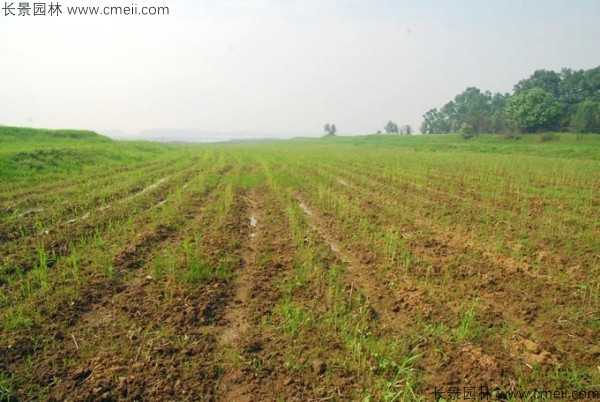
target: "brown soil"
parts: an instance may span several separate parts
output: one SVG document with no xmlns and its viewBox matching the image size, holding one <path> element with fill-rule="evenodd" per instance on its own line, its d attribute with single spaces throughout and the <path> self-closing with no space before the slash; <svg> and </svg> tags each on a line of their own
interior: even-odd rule
<svg viewBox="0 0 600 402">
<path fill-rule="evenodd" d="M 427 383 L 466 385 L 477 383 L 510 387 L 521 374 L 530 372 L 534 366 L 549 370 L 575 364 L 593 365 L 596 358 L 585 352 L 599 341 L 598 334 L 571 320 L 563 319 L 567 315 L 580 317 L 585 320 L 594 313 L 593 304 L 586 308 L 575 285 L 556 280 L 552 275 L 542 274 L 527 261 L 516 261 L 510 257 L 492 252 L 471 236 L 441 227 L 431 220 L 421 218 L 410 223 L 403 223 L 401 227 L 414 258 L 409 275 L 402 275 L 385 268 L 387 264 L 361 245 L 347 240 L 342 241 L 352 247 L 356 260 L 369 263 L 361 269 L 371 277 L 378 277 L 374 266 L 380 265 L 379 286 L 362 282 L 366 294 L 372 288 L 380 291 L 380 298 L 388 299 L 383 286 L 391 281 L 398 292 L 396 300 L 391 299 L 386 308 L 407 312 L 409 316 L 433 317 L 435 322 L 454 326 L 453 321 L 459 320 L 457 299 L 448 287 L 449 283 L 465 300 L 478 299 L 481 313 L 476 316 L 477 324 L 498 332 L 504 323 L 517 328 L 517 340 L 506 342 L 487 337 L 482 340 L 482 346 L 445 344 L 441 346 L 424 343 L 420 347 L 426 351 L 421 363 Z M 391 223 L 383 218 L 391 215 L 391 205 L 397 205 L 401 211 L 402 196 L 395 197 L 395 190 L 383 192 L 373 187 L 357 192 L 360 187 L 347 178 L 347 185 L 341 185 L 338 190 L 348 194 L 350 199 L 359 199 L 362 212 L 378 227 L 386 227 Z M 320 221 L 319 226 L 329 228 L 329 233 L 344 234 L 343 224 L 333 215 L 326 212 L 318 213 L 311 207 L 311 211 Z M 434 301 L 417 286 L 425 277 L 431 294 L 436 294 Z M 537 258 L 547 264 L 564 262 L 550 259 L 550 253 Z M 444 303 L 449 307 L 447 313 L 441 310 Z M 308 206 L 307 196 L 300 199 Z M 435 349 L 444 351 L 443 355 L 436 354 Z"/>
<path fill-rule="evenodd" d="M 522 379 L 550 386 L 558 375 L 570 376 L 572 367 L 594 368 L 598 363 L 600 334 L 587 324 L 598 317 L 597 303 L 581 291 L 588 259 L 567 258 L 554 251 L 538 250 L 535 257 L 522 260 L 490 248 L 472 233 L 454 228 L 425 215 L 403 217 L 404 198 L 429 192 L 451 207 L 466 201 L 463 196 L 416 184 L 394 189 L 383 178 L 366 188 L 339 169 L 329 179 L 341 198 L 351 201 L 364 222 L 380 230 L 394 229 L 411 253 L 409 265 L 375 247 L 379 238 L 357 235 L 356 225 L 308 189 L 275 187 L 233 188 L 231 202 L 221 216 L 226 184 L 219 183 L 197 192 L 189 185 L 200 169 L 192 168 L 180 175 L 125 194 L 110 207 L 72 223 L 56 222 L 50 234 L 37 233 L 30 239 L 9 228 L 0 230 L 0 239 L 6 247 L 0 256 L 27 275 L 35 266 L 36 250 L 31 248 L 41 237 L 48 240 L 43 246 L 52 256 L 48 263 L 51 276 L 68 256 L 77 256 L 81 277 L 71 294 L 52 295 L 39 292 L 25 302 L 37 304 L 41 319 L 1 337 L 0 378 L 17 378 L 15 400 L 83 401 L 150 400 L 197 401 L 358 400 L 381 384 L 367 383 L 368 374 L 384 370 L 370 353 L 358 364 L 339 333 L 317 333 L 320 326 L 300 324 L 299 335 L 286 332 L 281 306 L 286 302 L 318 320 L 336 307 L 326 286 L 313 277 L 290 291 L 302 264 L 311 265 L 296 242 L 307 244 L 323 277 L 341 272 L 341 293 L 348 314 L 363 317 L 368 336 L 388 342 L 403 342 L 420 356 L 413 363 L 417 381 L 414 385 L 417 395 L 429 395 L 434 386 L 481 386 L 514 390 Z M 194 260 L 212 268 L 225 266 L 225 273 L 193 281 L 184 276 Z M 164 210 L 178 190 L 184 190 L 183 200 L 167 218 L 151 222 L 149 209 Z M 299 221 L 301 236 L 291 227 L 286 208 L 291 198 L 306 212 Z M 210 168 L 220 176 L 262 173 L 258 165 L 235 170 L 229 165 Z M 102 251 L 113 270 L 110 275 L 103 273 L 98 262 L 84 253 L 94 247 Z M 111 237 L 108 220 L 120 225 L 132 215 L 136 226 L 129 232 Z M 566 268 L 573 274 L 564 281 L 557 264 L 579 262 Z M 177 273 L 153 274 L 163 261 Z M 98 243 L 85 248 L 76 241 L 100 236 Z M 402 388 L 405 378 L 394 378 L 393 389 Z M 589 375 L 583 371 L 578 380 L 585 385 Z M 194 243 L 193 254 L 184 251 L 184 245 Z M 9 284 L 4 282 L 0 288 L 8 294 Z M 60 282 L 55 282 L 52 289 L 59 294 Z M 135 214 L 128 209 L 135 198 Z M 34 219 L 36 211 L 21 218 Z"/>
</svg>

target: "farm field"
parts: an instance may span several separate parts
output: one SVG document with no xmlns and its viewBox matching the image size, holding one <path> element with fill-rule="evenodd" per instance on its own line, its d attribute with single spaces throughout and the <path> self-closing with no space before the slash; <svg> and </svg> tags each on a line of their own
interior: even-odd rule
<svg viewBox="0 0 600 402">
<path fill-rule="evenodd" d="M 500 400 L 534 400 L 529 396 L 509 393 L 541 390 L 600 392 L 600 136 L 559 134 L 554 141 L 540 143 L 534 134 L 515 141 L 488 134 L 466 141 L 455 135 L 376 136 L 205 144 L 167 144 L 113 141 L 90 132 L 0 128 L 0 401 L 50 400 L 297 401 L 426 401 L 488 391 Z"/>
</svg>

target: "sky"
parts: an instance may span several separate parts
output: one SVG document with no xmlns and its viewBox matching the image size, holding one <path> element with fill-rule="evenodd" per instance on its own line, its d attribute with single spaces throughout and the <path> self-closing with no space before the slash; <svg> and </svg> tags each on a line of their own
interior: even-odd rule
<svg viewBox="0 0 600 402">
<path fill-rule="evenodd" d="M 391 120 L 400 125 L 409 124 L 417 131 L 426 110 L 441 106 L 471 85 L 494 92 L 511 92 L 513 85 L 539 69 L 588 69 L 600 65 L 600 0 L 446 0 L 170 0 L 58 0 L 63 13 L 58 16 L 8 16 L 0 9 L 0 124 L 32 127 L 89 129 L 115 136 L 208 140 L 221 138 L 315 136 L 324 134 L 324 123 L 335 123 L 340 135 L 373 134 Z M 67 6 L 130 6 L 135 3 L 139 9 L 144 6 L 169 6 L 169 15 L 155 16 L 127 15 L 67 15 Z"/>
</svg>

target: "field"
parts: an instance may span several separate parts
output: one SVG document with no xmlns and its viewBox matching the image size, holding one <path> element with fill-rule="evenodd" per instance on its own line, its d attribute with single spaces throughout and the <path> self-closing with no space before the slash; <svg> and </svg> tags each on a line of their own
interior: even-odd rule
<svg viewBox="0 0 600 402">
<path fill-rule="evenodd" d="M 600 391 L 600 135 L 560 135 L 553 141 L 540 143 L 534 134 L 516 141 L 488 135 L 466 141 L 457 136 L 377 136 L 208 144 L 162 144 L 139 142 L 115 142 L 89 132 L 0 128 L 0 401 L 52 400 L 371 401 L 447 400 L 487 389 L 501 400 L 532 400 L 508 392 L 541 390 Z"/>
</svg>

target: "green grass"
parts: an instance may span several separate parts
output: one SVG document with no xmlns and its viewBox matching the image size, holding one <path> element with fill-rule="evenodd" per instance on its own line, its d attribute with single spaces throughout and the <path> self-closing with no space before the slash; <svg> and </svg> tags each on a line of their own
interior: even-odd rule
<svg viewBox="0 0 600 402">
<path fill-rule="evenodd" d="M 353 137 L 326 137 L 322 139 L 307 141 L 340 145 L 365 147 L 377 149 L 394 148 L 400 148 L 423 152 L 461 153 L 468 152 L 490 154 L 519 154 L 535 156 L 585 159 L 600 160 L 600 137 L 596 134 L 588 134 L 578 135 L 567 133 L 556 134 L 557 140 L 540 144 L 538 135 L 530 134 L 520 135 L 517 141 L 505 135 L 485 134 L 466 141 L 458 134 L 419 135 L 406 136 L 386 135 L 385 134 Z"/>
<path fill-rule="evenodd" d="M 592 332 L 600 329 L 599 255 L 600 135 L 557 134 L 553 141 L 540 142 L 537 135 L 523 135 L 518 140 L 487 134 L 466 141 L 457 135 L 335 137 L 237 143 L 184 145 L 113 141 L 88 131 L 0 128 L 0 315 L 3 335 L 0 348 L 32 342 L 36 347 L 14 363 L 11 374 L 0 374 L 0 396 L 15 394 L 21 399 L 55 396 L 55 385 L 36 386 L 33 369 L 47 363 L 54 375 L 79 367 L 83 355 L 145 364 L 145 375 L 160 367 L 174 368 L 172 379 L 200 379 L 206 388 L 219 381 L 230 367 L 250 370 L 257 382 L 268 375 L 301 378 L 309 396 L 366 400 L 409 401 L 425 397 L 435 378 L 459 369 L 461 352 L 481 351 L 505 365 L 501 386 L 591 388 L 599 383 L 597 364 L 588 352 Z M 235 278 L 241 268 L 258 270 L 262 288 L 249 292 L 250 330 L 266 351 L 254 354 L 215 342 L 234 294 Z M 529 361 L 531 352 L 514 352 L 510 343 L 525 337 L 542 350 L 562 358 L 561 365 L 550 366 Z M 364 290 L 352 267 L 360 266 L 381 288 Z M 186 351 L 208 344 L 193 360 L 182 362 L 164 350 Z M 96 309 L 114 322 L 87 327 L 88 312 Z M 249 247 L 249 216 L 252 208 L 258 208 L 257 237 Z M 166 325 L 171 315 L 191 311 L 174 326 Z M 324 372 L 314 373 L 313 360 L 327 363 Z M 315 212 L 309 217 L 299 205 L 300 197 Z M 333 250 L 325 237 L 331 237 L 344 252 Z M 63 343 L 53 340 L 59 328 L 66 335 Z M 79 355 L 73 354 L 72 334 L 79 342 Z M 128 364 L 116 376 L 127 377 Z"/>
<path fill-rule="evenodd" d="M 74 174 L 84 175 L 100 166 L 114 168 L 130 165 L 136 162 L 146 161 L 151 158 L 164 154 L 165 150 L 178 147 L 146 142 L 117 142 L 103 136 L 90 131 L 68 130 L 49 130 L 0 126 L 0 186 L 7 180 L 24 179 L 35 183 L 41 177 L 59 180 Z"/>
</svg>

